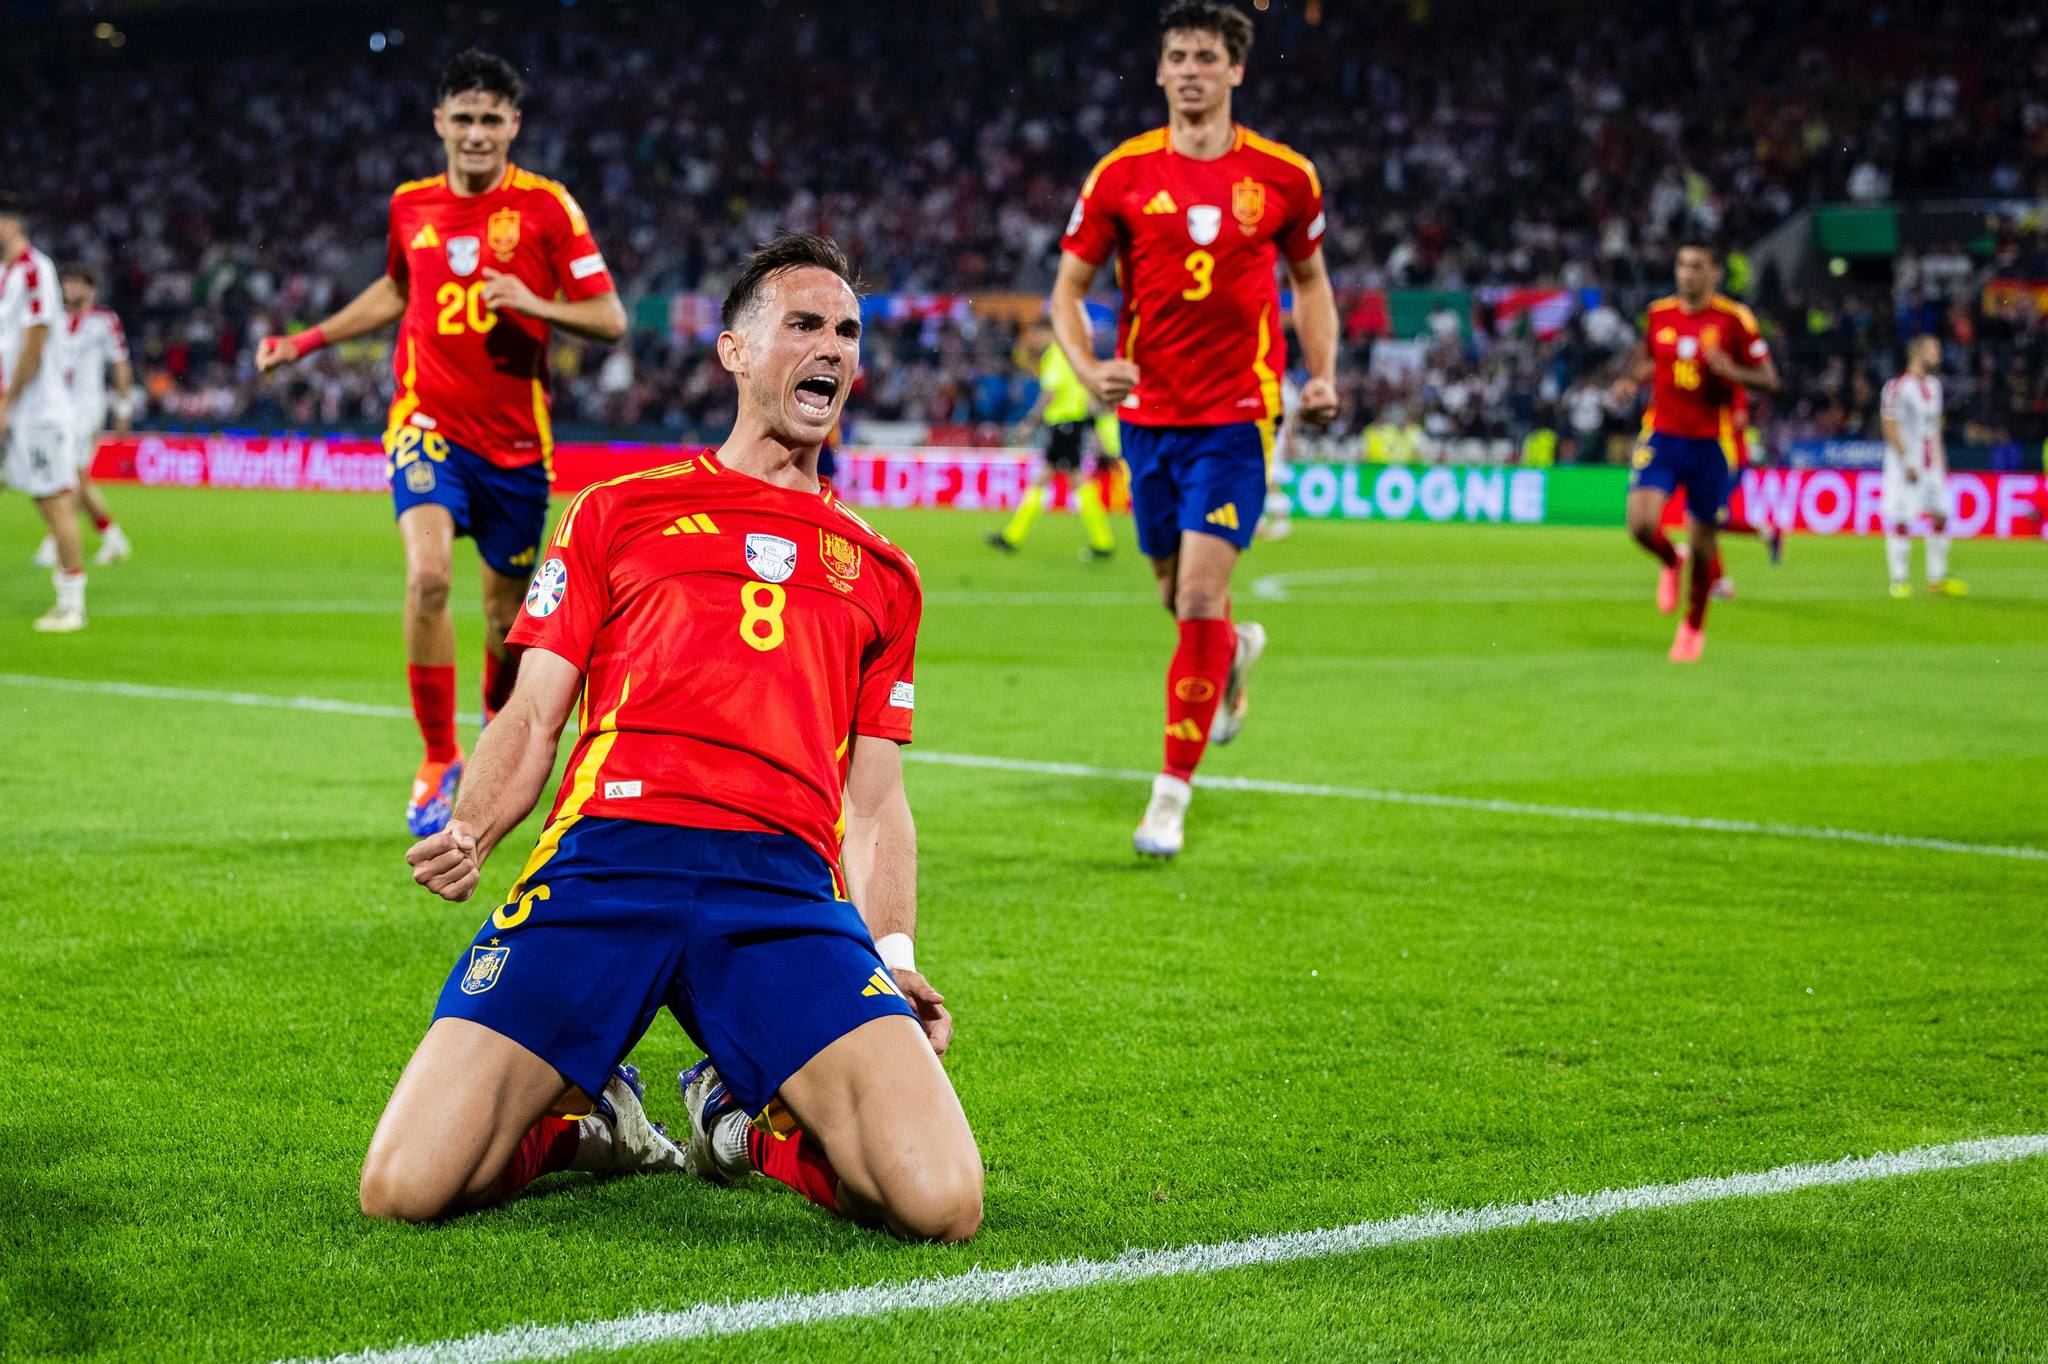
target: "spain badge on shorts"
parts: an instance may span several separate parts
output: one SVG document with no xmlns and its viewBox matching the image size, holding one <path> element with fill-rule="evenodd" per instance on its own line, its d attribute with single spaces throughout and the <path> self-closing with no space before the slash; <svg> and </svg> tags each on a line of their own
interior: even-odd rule
<svg viewBox="0 0 2048 1364">
<path fill-rule="evenodd" d="M 469 995 L 477 995 L 489 991 L 500 979 L 510 948 L 503 946 L 472 946 L 468 965 L 460 985 L 462 992 Z"/>
</svg>

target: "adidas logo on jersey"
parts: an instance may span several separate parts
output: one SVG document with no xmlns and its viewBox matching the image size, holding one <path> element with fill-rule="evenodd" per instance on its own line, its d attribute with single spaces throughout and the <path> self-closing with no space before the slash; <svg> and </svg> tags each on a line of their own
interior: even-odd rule
<svg viewBox="0 0 2048 1364">
<path fill-rule="evenodd" d="M 1179 210 L 1169 192 L 1163 189 L 1156 193 L 1143 209 L 1143 214 L 1147 215 L 1176 214 Z"/>
<path fill-rule="evenodd" d="M 900 992 L 891 980 L 880 970 L 872 973 L 866 986 L 861 993 L 864 998 L 881 995 L 900 996 Z"/>
<path fill-rule="evenodd" d="M 1205 737 L 1203 729 L 1191 718 L 1185 718 L 1166 727 L 1165 736 L 1185 741 L 1200 741 Z"/>
<path fill-rule="evenodd" d="M 1208 513 L 1204 520 L 1208 523 L 1234 530 L 1240 529 L 1240 521 L 1234 503 L 1229 503 Z"/>
<path fill-rule="evenodd" d="M 664 536 L 671 536 L 680 534 L 719 533 L 717 527 L 707 515 L 700 513 L 682 517 L 662 532 Z"/>
<path fill-rule="evenodd" d="M 433 248 L 440 245 L 441 241 L 432 224 L 428 223 L 423 225 L 410 242 L 409 249 L 418 250 Z"/>
</svg>

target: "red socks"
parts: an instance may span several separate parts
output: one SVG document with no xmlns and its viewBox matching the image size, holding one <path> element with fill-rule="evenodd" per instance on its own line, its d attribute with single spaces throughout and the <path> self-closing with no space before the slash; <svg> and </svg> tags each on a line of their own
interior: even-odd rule
<svg viewBox="0 0 2048 1364">
<path fill-rule="evenodd" d="M 799 1130 L 782 1139 L 750 1127 L 747 1136 L 749 1159 L 759 1172 L 787 1185 L 812 1202 L 836 1214 L 839 1178 L 822 1151 L 808 1134 Z"/>
<path fill-rule="evenodd" d="M 1168 672 L 1164 754 L 1164 773 L 1182 780 L 1190 779 L 1205 750 L 1210 729 L 1228 679 L 1236 648 L 1236 630 L 1228 618 L 1178 621 L 1179 642 Z"/>
<path fill-rule="evenodd" d="M 539 1120 L 522 1138 L 500 1180 L 497 1198 L 508 1197 L 542 1175 L 569 1168 L 576 1154 L 579 1138 L 579 1122 L 554 1115 Z"/>
<path fill-rule="evenodd" d="M 409 665 L 407 670 L 413 710 L 426 747 L 426 757 L 429 762 L 452 762 L 461 755 L 456 740 L 456 670 L 454 665 Z"/>
<path fill-rule="evenodd" d="M 1685 621 L 1694 629 L 1702 629 L 1709 602 L 1712 586 L 1719 575 L 1720 558 L 1718 551 L 1704 561 L 1696 555 L 1690 562 L 1687 586 L 1688 593 Z"/>
<path fill-rule="evenodd" d="M 1641 539 L 1640 543 L 1667 568 L 1674 567 L 1678 564 L 1678 554 L 1667 533 L 1660 528 L 1653 530 L 1648 538 Z"/>
<path fill-rule="evenodd" d="M 518 669 L 518 656 L 509 654 L 502 660 L 486 647 L 483 668 L 483 688 L 482 705 L 485 722 L 491 720 L 509 699 L 515 683 Z"/>
<path fill-rule="evenodd" d="M 96 531 L 103 535 L 113 523 L 112 518 L 101 513 L 91 513 L 91 518 Z"/>
</svg>

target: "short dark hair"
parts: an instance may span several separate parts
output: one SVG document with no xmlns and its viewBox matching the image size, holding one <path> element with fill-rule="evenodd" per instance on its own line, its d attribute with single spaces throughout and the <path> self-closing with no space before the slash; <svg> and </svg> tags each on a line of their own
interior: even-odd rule
<svg viewBox="0 0 2048 1364">
<path fill-rule="evenodd" d="M 83 262 L 72 262 L 63 266 L 59 273 L 60 280 L 76 279 L 95 290 L 99 289 L 101 282 L 100 273 L 92 266 Z"/>
<path fill-rule="evenodd" d="M 503 58 L 473 47 L 464 50 L 451 59 L 443 71 L 437 91 L 437 103 L 463 93 L 480 92 L 499 96 L 514 107 L 520 105 L 524 92 L 523 83 L 515 68 Z"/>
<path fill-rule="evenodd" d="M 13 192 L 0 190 L 0 216 L 27 219 L 27 200 Z"/>
<path fill-rule="evenodd" d="M 1253 42 L 1253 26 L 1249 16 L 1232 5 L 1201 0 L 1178 0 L 1160 11 L 1157 27 L 1163 56 L 1167 36 L 1176 31 L 1195 31 L 1213 33 L 1222 39 L 1231 63 L 1242 64 Z"/>
<path fill-rule="evenodd" d="M 783 233 L 761 245 L 750 255 L 742 272 L 729 291 L 722 306 L 721 321 L 725 330 L 734 330 L 752 309 L 766 283 L 774 276 L 791 269 L 813 267 L 828 270 L 842 280 L 858 295 L 861 287 L 857 275 L 843 249 L 830 236 L 802 233 Z"/>
<path fill-rule="evenodd" d="M 1701 233 L 1681 234 L 1676 243 L 1674 254 L 1689 249 L 1702 251 L 1714 262 L 1719 264 L 1722 254 L 1718 243 L 1710 237 Z"/>
</svg>

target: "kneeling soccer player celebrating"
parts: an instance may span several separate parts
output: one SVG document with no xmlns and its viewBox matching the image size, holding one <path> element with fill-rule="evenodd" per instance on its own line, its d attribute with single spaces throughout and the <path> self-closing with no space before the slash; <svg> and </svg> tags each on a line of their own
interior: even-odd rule
<svg viewBox="0 0 2048 1364">
<path fill-rule="evenodd" d="M 449 825 L 408 851 L 416 880 L 449 900 L 469 897 L 491 848 L 530 811 L 551 769 L 559 732 L 582 692 L 580 731 L 549 821 L 518 879 L 445 982 L 433 1024 L 398 1082 L 366 1155 L 360 1200 L 369 1215 L 415 1222 L 496 1201 L 548 1170 L 687 1171 L 720 1182 L 760 1169 L 842 1216 L 914 1239 L 962 1240 L 980 1226 L 983 1175 L 977 1145 L 939 1060 L 953 1029 L 941 998 L 912 966 L 916 843 L 898 749 L 911 735 L 913 657 L 922 593 L 911 559 L 849 512 L 816 477 L 816 462 L 857 370 L 861 313 L 844 253 L 825 238 L 785 235 L 757 251 L 726 300 L 718 353 L 740 388 L 736 427 L 718 452 L 592 486 L 567 508 L 509 639 L 525 652 L 513 697 L 485 734 Z M 645 1117 L 637 1074 L 620 1063 L 665 1004 L 709 1056 L 689 1077 L 693 1138 L 679 1147 Z M 746 1120 L 779 1099 L 800 1128 L 750 1141 Z"/>
</svg>

